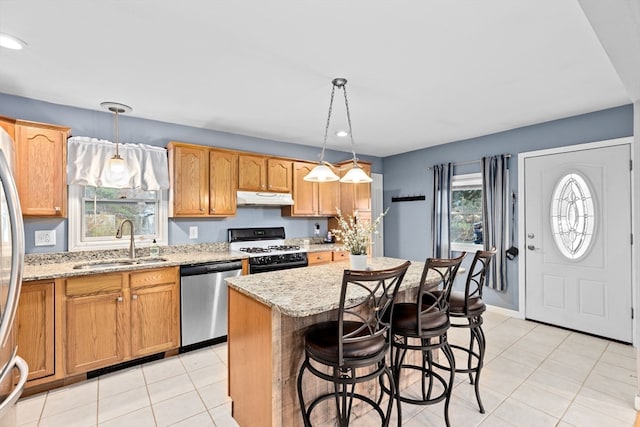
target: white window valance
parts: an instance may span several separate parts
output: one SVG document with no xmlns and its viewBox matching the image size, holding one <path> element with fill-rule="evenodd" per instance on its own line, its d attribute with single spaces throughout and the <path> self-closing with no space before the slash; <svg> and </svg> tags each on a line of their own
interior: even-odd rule
<svg viewBox="0 0 640 427">
<path fill-rule="evenodd" d="M 67 162 L 68 184 L 102 187 L 125 188 L 140 188 L 144 190 L 160 190 L 169 188 L 167 149 L 143 144 L 119 143 L 119 154 L 125 161 L 125 172 L 121 174 L 112 173 L 108 165 L 116 150 L 116 144 L 110 141 L 87 137 L 72 137 L 68 139 Z"/>
</svg>

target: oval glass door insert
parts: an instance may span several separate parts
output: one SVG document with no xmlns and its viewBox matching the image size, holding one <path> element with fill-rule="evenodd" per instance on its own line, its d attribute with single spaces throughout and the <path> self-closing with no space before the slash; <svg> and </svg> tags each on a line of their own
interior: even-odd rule
<svg viewBox="0 0 640 427">
<path fill-rule="evenodd" d="M 559 180 L 554 190 L 551 202 L 551 228 L 556 245 L 563 255 L 570 259 L 577 259 L 584 255 L 589 248 L 594 232 L 594 205 L 592 193 L 584 178 L 576 173 L 569 173 Z"/>
</svg>

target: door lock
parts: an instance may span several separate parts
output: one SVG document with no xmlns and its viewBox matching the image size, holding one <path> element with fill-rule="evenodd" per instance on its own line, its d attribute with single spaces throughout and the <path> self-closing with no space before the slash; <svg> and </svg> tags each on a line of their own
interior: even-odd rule
<svg viewBox="0 0 640 427">
<path fill-rule="evenodd" d="M 536 236 L 532 233 L 528 233 L 527 236 L 529 239 L 532 239 Z"/>
<path fill-rule="evenodd" d="M 535 246 L 533 245 L 528 245 L 527 248 L 529 250 L 533 250 L 531 251 L 535 250 Z"/>
</svg>

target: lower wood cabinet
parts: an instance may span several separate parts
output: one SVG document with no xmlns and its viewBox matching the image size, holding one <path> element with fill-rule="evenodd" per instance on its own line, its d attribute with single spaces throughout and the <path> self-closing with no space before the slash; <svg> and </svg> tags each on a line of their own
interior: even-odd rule
<svg viewBox="0 0 640 427">
<path fill-rule="evenodd" d="M 314 265 L 324 264 L 332 262 L 347 260 L 348 258 L 348 252 L 344 251 L 320 251 L 316 252 L 308 252 L 308 262 L 309 266 Z"/>
<path fill-rule="evenodd" d="M 31 282 L 23 283 L 16 317 L 18 353 L 28 364 L 29 368 L 28 381 L 34 380 L 54 375 L 55 371 L 54 346 L 55 339 L 54 302 L 55 284 L 52 280 L 42 282 Z"/>
<path fill-rule="evenodd" d="M 180 341 L 179 314 L 179 267 L 164 268 L 132 272 L 91 275 L 67 279 L 65 307 L 66 311 L 65 336 L 65 347 L 66 369 L 68 374 L 80 373 L 104 367 L 142 356 L 178 348 Z"/>
</svg>

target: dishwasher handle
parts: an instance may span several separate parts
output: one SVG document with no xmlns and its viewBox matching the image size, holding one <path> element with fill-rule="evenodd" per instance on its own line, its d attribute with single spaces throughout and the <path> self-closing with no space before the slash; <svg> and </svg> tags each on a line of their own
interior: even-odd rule
<svg viewBox="0 0 640 427">
<path fill-rule="evenodd" d="M 180 272 L 182 277 L 189 276 L 215 273 L 229 271 L 242 270 L 242 261 L 224 261 L 222 262 L 215 262 L 211 263 L 199 264 L 185 265 L 181 267 Z"/>
</svg>

